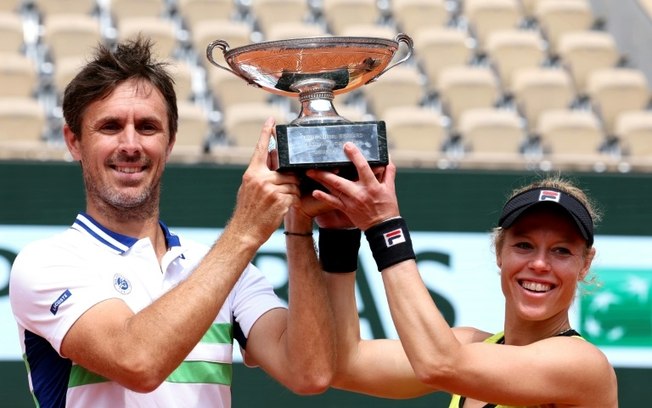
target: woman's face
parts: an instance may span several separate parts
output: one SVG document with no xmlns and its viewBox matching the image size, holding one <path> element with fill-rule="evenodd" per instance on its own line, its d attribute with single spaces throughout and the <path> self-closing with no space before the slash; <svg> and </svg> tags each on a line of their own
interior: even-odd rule
<svg viewBox="0 0 652 408">
<path fill-rule="evenodd" d="M 501 286 L 506 299 L 507 312 L 515 315 L 521 319 L 531 321 L 541 321 L 558 316 L 566 320 L 568 310 L 574 299 L 578 281 L 582 280 L 588 272 L 594 253 L 594 249 L 587 251 L 585 241 L 570 216 L 560 207 L 545 205 L 539 205 L 527 211 L 509 228 L 504 231 L 505 239 L 497 254 L 497 263 L 501 270 Z"/>
</svg>

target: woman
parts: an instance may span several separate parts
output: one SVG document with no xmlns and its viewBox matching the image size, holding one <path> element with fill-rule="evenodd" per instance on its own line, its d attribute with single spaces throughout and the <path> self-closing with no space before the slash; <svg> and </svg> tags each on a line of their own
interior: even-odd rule
<svg viewBox="0 0 652 408">
<path fill-rule="evenodd" d="M 391 312 L 400 340 L 360 340 L 354 292 L 354 273 L 329 273 L 330 294 L 338 327 L 338 369 L 333 387 L 388 398 L 409 398 L 437 391 L 446 391 L 453 395 L 450 407 L 617 407 L 617 384 L 614 370 L 603 353 L 572 329 L 568 315 L 579 282 L 586 278 L 595 255 L 593 244 L 593 226 L 598 216 L 583 192 L 562 179 L 546 179 L 517 190 L 504 206 L 494 236 L 496 263 L 500 269 L 501 285 L 505 298 L 505 319 L 503 332 L 493 334 L 471 327 L 450 328 L 430 296 L 419 274 L 406 223 L 400 216 L 394 185 L 396 168 L 390 163 L 383 173 L 376 176 L 356 147 L 349 143 L 344 150 L 358 170 L 359 180 L 350 181 L 328 172 L 310 170 L 309 175 L 331 192 L 315 191 L 312 196 L 344 213 L 349 220 L 317 217 L 320 228 L 320 257 L 325 270 L 332 272 L 352 272 L 357 264 L 357 249 L 343 250 L 342 242 L 356 242 L 351 229 L 334 229 L 354 225 L 365 233 L 383 280 Z"/>
</svg>

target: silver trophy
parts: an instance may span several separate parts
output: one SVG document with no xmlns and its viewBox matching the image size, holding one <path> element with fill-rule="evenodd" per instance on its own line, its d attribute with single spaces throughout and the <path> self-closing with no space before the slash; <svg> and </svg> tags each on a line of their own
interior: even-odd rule
<svg viewBox="0 0 652 408">
<path fill-rule="evenodd" d="M 344 142 L 351 141 L 358 147 L 372 166 L 380 166 L 388 164 L 386 131 L 384 121 L 353 122 L 339 116 L 332 103 L 334 95 L 345 93 L 375 81 L 384 73 L 407 60 L 413 53 L 413 43 L 411 37 L 401 33 L 394 40 L 365 37 L 320 37 L 302 38 L 256 43 L 231 49 L 225 40 L 216 40 L 209 44 L 206 51 L 208 60 L 214 65 L 232 73 L 249 83 L 277 95 L 300 98 L 301 108 L 299 116 L 288 124 L 276 125 L 279 171 L 301 172 L 309 168 L 338 168 L 345 177 L 347 169 L 355 174 L 355 170 L 343 151 Z M 214 59 L 214 48 L 221 48 L 227 67 Z M 402 42 L 408 50 L 399 58 L 394 58 Z"/>
</svg>

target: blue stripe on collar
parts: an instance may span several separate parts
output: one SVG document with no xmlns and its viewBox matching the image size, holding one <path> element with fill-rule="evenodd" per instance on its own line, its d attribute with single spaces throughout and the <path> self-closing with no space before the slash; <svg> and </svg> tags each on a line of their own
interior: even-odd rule
<svg viewBox="0 0 652 408">
<path fill-rule="evenodd" d="M 100 224 L 89 215 L 84 212 L 80 212 L 77 216 L 73 224 L 73 228 L 86 233 L 116 253 L 121 254 L 130 249 L 138 240 L 138 238 L 123 235 L 110 230 Z M 180 246 L 180 241 L 178 236 L 171 233 L 169 229 L 163 222 L 159 221 L 161 228 L 164 233 L 166 241 L 168 247 Z"/>
</svg>

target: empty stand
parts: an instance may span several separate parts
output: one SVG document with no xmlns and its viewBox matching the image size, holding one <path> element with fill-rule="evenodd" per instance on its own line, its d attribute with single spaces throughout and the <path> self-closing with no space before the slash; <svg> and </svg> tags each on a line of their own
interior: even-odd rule
<svg viewBox="0 0 652 408">
<path fill-rule="evenodd" d="M 278 25 L 274 25 L 265 32 L 265 36 L 266 40 L 281 40 L 295 38 L 316 37 L 328 35 L 324 27 L 316 23 L 300 22 L 288 22 Z"/>
<path fill-rule="evenodd" d="M 430 28 L 434 26 L 445 26 L 448 22 L 450 17 L 444 0 L 391 0 L 391 6 L 392 14 L 399 30 L 412 36 L 416 36 L 419 31 Z"/>
<path fill-rule="evenodd" d="M 559 47 L 558 52 L 563 64 L 567 67 L 573 78 L 577 92 L 585 96 L 587 91 L 586 87 L 588 75 L 597 69 L 612 67 L 616 66 L 620 59 L 620 55 L 613 37 L 610 33 L 602 31 L 574 31 L 562 35 L 559 39 Z"/>
<path fill-rule="evenodd" d="M 109 7 L 110 13 L 116 25 L 124 18 L 145 17 L 164 17 L 168 11 L 167 0 L 109 0 Z"/>
<path fill-rule="evenodd" d="M 465 31 L 460 30 L 456 28 L 444 27 L 435 27 L 427 29 L 421 30 L 414 36 L 415 57 L 421 65 L 430 85 L 430 90 L 437 93 L 437 85 L 441 71 L 448 67 L 465 65 L 470 62 L 473 55 L 473 51 L 470 45 L 470 39 Z"/>
<path fill-rule="evenodd" d="M 260 29 L 265 33 L 274 26 L 292 22 L 302 22 L 311 20 L 311 14 L 308 2 L 305 0 L 252 0 L 250 8 Z"/>
<path fill-rule="evenodd" d="M 157 58 L 163 59 L 173 57 L 178 50 L 178 45 L 176 27 L 172 21 L 158 17 L 122 17 L 118 23 L 118 40 L 123 41 L 127 39 L 133 39 L 140 35 L 148 36 L 154 44 L 153 51 Z"/>
<path fill-rule="evenodd" d="M 498 74 L 503 91 L 508 94 L 512 94 L 512 89 L 513 75 L 516 70 L 531 67 L 540 67 L 546 59 L 546 55 L 541 37 L 537 31 L 531 30 L 511 29 L 513 30 L 502 30 L 491 33 L 488 37 L 485 49 L 490 62 Z"/>
<path fill-rule="evenodd" d="M 267 118 L 274 117 L 277 124 L 282 124 L 286 123 L 286 111 L 282 108 L 276 105 L 265 103 L 248 103 L 227 106 L 224 112 L 223 128 L 229 143 L 237 147 L 246 147 L 252 152 L 251 148 L 254 146 L 259 138 L 262 127 Z"/>
<path fill-rule="evenodd" d="M 3 0 L 0 4 L 0 13 L 6 12 L 10 12 L 11 13 L 16 12 L 20 9 L 24 2 L 23 0 Z"/>
<path fill-rule="evenodd" d="M 322 5 L 322 11 L 328 26 L 331 33 L 338 35 L 347 27 L 351 25 L 366 24 L 374 24 L 380 22 L 381 16 L 375 0 L 323 0 Z"/>
<path fill-rule="evenodd" d="M 216 100 L 219 109 L 223 111 L 231 105 L 254 102 L 262 104 L 266 102 L 270 96 L 268 92 L 255 85 L 250 85 L 243 79 L 231 73 L 216 67 L 209 67 L 207 71 L 208 83 L 208 88 Z"/>
<path fill-rule="evenodd" d="M 250 25 L 242 21 L 223 20 L 219 21 L 206 21 L 200 22 L 192 26 L 191 31 L 192 45 L 199 58 L 199 62 L 206 65 L 209 69 L 213 69 L 212 65 L 207 64 L 205 55 L 207 46 L 212 42 L 216 40 L 225 40 L 228 44 L 230 49 L 250 44 L 252 32 Z M 224 60 L 220 55 L 216 55 L 215 58 L 218 61 Z M 214 51 L 219 53 L 219 50 Z"/>
<path fill-rule="evenodd" d="M 522 19 L 522 15 L 518 4 L 516 0 L 464 0 L 464 15 L 468 21 L 470 29 L 477 41 L 477 49 L 483 52 L 486 41 L 488 35 L 497 30 L 512 29 L 517 27 Z"/>
<path fill-rule="evenodd" d="M 594 22 L 593 13 L 590 4 L 588 0 L 538 0 L 536 4 L 535 15 L 536 19 L 543 34 L 548 41 L 549 51 L 552 55 L 556 55 L 559 38 L 566 32 L 587 30 L 591 28 Z"/>
<path fill-rule="evenodd" d="M 642 110 L 647 107 L 650 99 L 650 93 L 647 79 L 641 71 L 633 68 L 605 68 L 594 71 L 588 78 L 587 90 L 594 108 L 602 120 L 605 129 L 609 134 L 613 133 L 615 120 L 619 113 L 630 110 Z"/>
<path fill-rule="evenodd" d="M 536 129 L 538 119 L 541 113 L 547 110 L 554 109 L 568 109 L 575 100 L 575 93 L 570 76 L 566 70 L 560 68 L 548 67 L 538 67 L 536 68 L 525 68 L 516 70 L 514 74 L 513 88 L 514 96 L 517 107 L 527 121 L 527 127 L 530 132 Z"/>
<path fill-rule="evenodd" d="M 189 101 L 178 101 L 178 107 L 179 119 L 175 145 L 172 153 L 177 156 L 190 154 L 195 155 L 202 153 L 210 135 L 210 126 L 207 113 L 202 107 Z"/>
<path fill-rule="evenodd" d="M 388 109 L 383 118 L 386 124 L 388 142 L 390 150 L 395 151 L 418 151 L 434 153 L 441 151 L 444 143 L 447 138 L 447 134 L 445 126 L 445 119 L 436 110 L 420 107 L 401 106 Z"/>
<path fill-rule="evenodd" d="M 195 98 L 194 85 L 194 77 L 193 66 L 186 61 L 180 60 L 170 60 L 168 67 L 169 72 L 173 78 L 175 83 L 175 90 L 178 101 L 191 101 Z"/>
<path fill-rule="evenodd" d="M 445 124 L 445 119 L 436 111 L 428 108 L 403 106 L 387 109 L 383 118 L 386 124 L 388 146 L 392 160 L 399 166 L 412 166 L 435 161 L 441 156 L 444 145 L 448 138 L 448 134 Z"/>
<path fill-rule="evenodd" d="M 0 98 L 0 146 L 2 149 L 13 146 L 16 147 L 37 147 L 42 144 L 45 122 L 45 115 L 42 107 L 34 98 L 23 98 L 19 97 L 11 98 L 7 97 L 5 98 Z"/>
<path fill-rule="evenodd" d="M 44 20 L 52 16 L 58 14 L 85 14 L 89 15 L 97 12 L 98 4 L 96 0 L 33 0 L 38 11 Z"/>
<path fill-rule="evenodd" d="M 367 85 L 362 88 L 365 98 L 369 105 L 369 110 L 373 112 L 377 117 L 383 118 L 386 111 L 389 107 L 404 106 L 410 106 L 414 107 L 419 106 L 425 97 L 425 90 L 423 78 L 419 72 L 414 66 L 406 65 L 400 65 L 391 69 L 384 74 L 380 76 L 378 80 Z"/>
<path fill-rule="evenodd" d="M 0 12 L 0 52 L 15 52 L 17 53 L 22 51 L 24 46 L 24 40 L 23 21 L 19 14 L 11 12 Z"/>
<path fill-rule="evenodd" d="M 43 38 L 49 57 L 55 62 L 62 58 L 75 56 L 83 58 L 91 54 L 98 44 L 104 41 L 101 32 L 99 20 L 89 15 L 77 14 L 57 14 L 48 18 L 44 23 L 44 31 Z"/>
<path fill-rule="evenodd" d="M 389 39 L 393 39 L 396 37 L 397 33 L 394 27 L 385 25 L 369 24 L 352 24 L 342 29 L 340 35 L 344 36 L 365 37 L 371 37 Z"/>
<path fill-rule="evenodd" d="M 438 87 L 443 109 L 451 118 L 455 128 L 461 114 L 468 109 L 493 107 L 500 98 L 500 93 L 496 77 L 490 68 L 482 66 L 458 66 L 444 69 L 440 74 Z"/>
<path fill-rule="evenodd" d="M 177 0 L 178 10 L 186 26 L 192 29 L 198 23 L 208 21 L 214 21 L 218 23 L 225 20 L 234 20 L 238 16 L 238 12 L 235 1 L 231 0 Z"/>
<path fill-rule="evenodd" d="M 515 111 L 506 109 L 486 108 L 465 110 L 460 116 L 458 127 L 462 142 L 467 152 L 474 155 L 500 155 L 516 157 L 520 156 L 522 148 L 526 140 L 524 129 L 521 118 Z"/>
<path fill-rule="evenodd" d="M 10 53 L 0 53 L 0 97 L 34 97 L 39 86 L 39 80 L 34 62 L 27 57 L 19 53 L 8 52 Z"/>
<path fill-rule="evenodd" d="M 623 152 L 630 158 L 652 158 L 652 111 L 646 110 L 628 111 L 620 113 L 617 117 L 615 123 L 615 135 L 619 138 Z"/>
<path fill-rule="evenodd" d="M 561 109 L 559 110 L 549 110 L 541 114 L 537 128 L 537 133 L 541 139 L 542 146 L 549 155 L 561 157 L 569 155 L 573 156 L 584 155 L 589 157 L 598 154 L 601 147 L 605 140 L 598 118 L 589 110 L 579 110 Z"/>
</svg>

